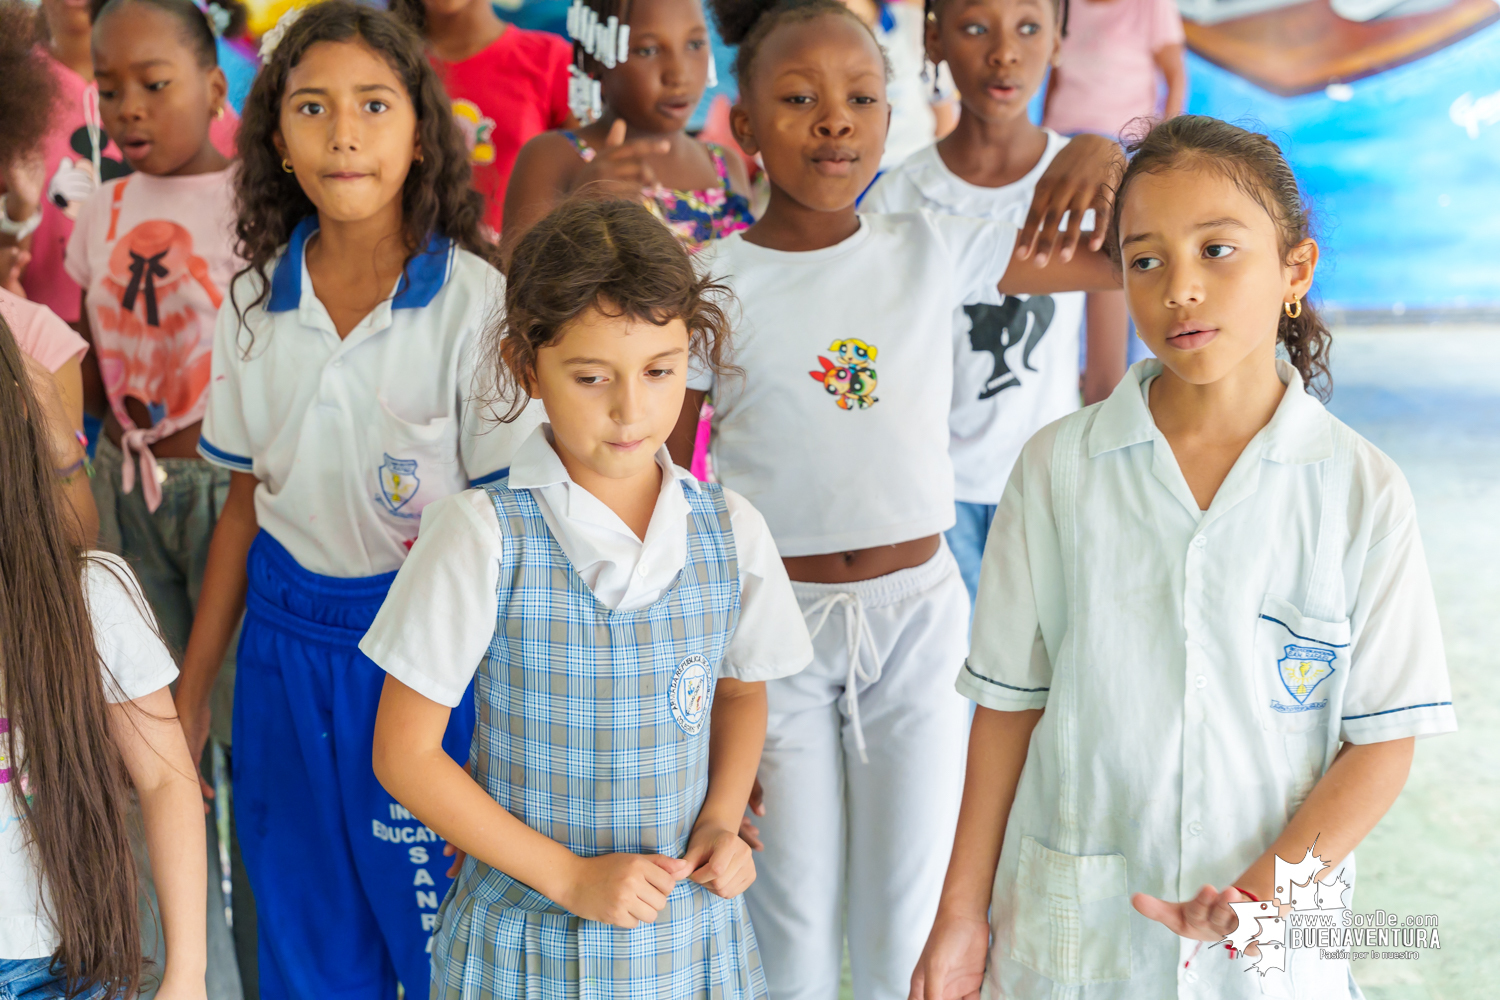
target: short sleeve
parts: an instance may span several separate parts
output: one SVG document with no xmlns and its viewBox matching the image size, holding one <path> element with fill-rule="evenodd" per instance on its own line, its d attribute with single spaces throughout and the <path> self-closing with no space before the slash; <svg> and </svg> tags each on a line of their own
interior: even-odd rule
<svg viewBox="0 0 1500 1000">
<path fill-rule="evenodd" d="M 572 61 L 572 48 L 567 42 L 548 33 L 549 52 L 546 64 L 549 71 L 547 80 L 549 111 L 549 129 L 556 129 L 565 126 L 572 114 L 568 104 L 569 66 Z"/>
<path fill-rule="evenodd" d="M 21 298 L 0 288 L 0 314 L 9 326 L 21 350 L 49 371 L 54 373 L 69 361 L 84 354 L 88 349 L 88 343 L 47 306 Z"/>
<path fill-rule="evenodd" d="M 98 654 L 105 670 L 105 695 L 110 703 L 120 703 L 140 698 L 166 687 L 178 676 L 176 665 L 161 637 L 152 612 L 133 572 L 123 560 L 111 554 L 96 551 L 88 554 L 84 574 L 84 587 Z"/>
<path fill-rule="evenodd" d="M 461 361 L 458 383 L 464 393 L 458 402 L 461 419 L 459 447 L 461 461 L 471 486 L 482 486 L 499 480 L 507 474 L 514 455 L 521 444 L 545 418 L 545 408 L 539 400 L 531 400 L 514 420 L 500 423 L 496 413 L 503 414 L 507 404 L 494 398 L 495 378 L 480 357 L 482 338 L 476 335 L 465 345 Z"/>
<path fill-rule="evenodd" d="M 882 172 L 870 189 L 859 202 L 859 210 L 861 214 L 888 214 L 905 210 L 909 210 L 916 206 L 902 206 L 896 192 L 905 178 L 898 168 Z"/>
<path fill-rule="evenodd" d="M 436 500 L 423 510 L 418 537 L 371 626 L 359 644 L 360 650 L 390 675 L 429 700 L 451 707 L 457 707 L 484 657 L 496 626 L 498 579 L 503 540 L 489 495 L 483 490 L 469 490 Z"/>
<path fill-rule="evenodd" d="M 1169 46 L 1181 44 L 1185 42 L 1185 32 L 1180 12 L 1174 0 L 1150 0 L 1152 17 L 1149 49 L 1153 54 Z"/>
<path fill-rule="evenodd" d="M 961 216 L 937 215 L 925 210 L 924 214 L 936 228 L 952 262 L 955 285 L 964 302 L 980 301 L 993 296 L 1009 265 L 1014 248 L 1017 230 L 1010 222 L 993 221 Z"/>
<path fill-rule="evenodd" d="M 984 707 L 999 711 L 1017 711 L 1044 708 L 1048 699 L 1052 669 L 1043 634 L 1034 584 L 1033 545 L 1037 532 L 1028 532 L 1024 459 L 1014 469 L 994 516 L 984 549 L 974 611 L 970 653 L 955 684 L 959 693 Z M 1035 558 L 1046 559 L 1046 553 L 1037 552 Z"/>
<path fill-rule="evenodd" d="M 1393 530 L 1368 550 L 1351 620 L 1350 674 L 1344 697 L 1340 738 L 1348 743 L 1363 744 L 1450 732 L 1457 728 L 1437 609 L 1414 510 L 1409 507 Z"/>
<path fill-rule="evenodd" d="M 725 654 L 722 675 L 746 682 L 766 681 L 798 673 L 812 661 L 813 651 L 805 622 L 782 561 L 763 516 L 743 497 L 726 488 L 724 494 L 731 521 L 741 584 L 741 608 L 739 621 Z"/>
<path fill-rule="evenodd" d="M 248 301 L 254 298 L 253 290 L 245 287 L 249 282 L 249 275 L 237 282 L 236 294 L 224 302 L 217 315 L 211 361 L 211 371 L 207 403 L 198 446 L 199 453 L 210 462 L 237 472 L 255 473 L 250 436 L 243 409 L 241 391 L 241 372 L 245 362 L 243 346 L 238 335 L 241 322 L 233 301 Z M 257 307 L 246 314 L 247 321 L 259 311 Z"/>
</svg>

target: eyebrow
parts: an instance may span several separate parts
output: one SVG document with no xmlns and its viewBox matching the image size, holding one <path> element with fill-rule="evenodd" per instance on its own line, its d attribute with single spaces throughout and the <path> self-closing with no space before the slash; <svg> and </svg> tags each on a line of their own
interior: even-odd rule
<svg viewBox="0 0 1500 1000">
<path fill-rule="evenodd" d="M 1223 217 L 1206 221 L 1193 226 L 1195 230 L 1209 229 L 1223 227 L 1233 227 L 1243 229 L 1250 228 L 1239 220 L 1232 217 Z M 1148 240 L 1156 234 L 1148 233 L 1134 233 L 1121 240 L 1121 247 Z"/>
<path fill-rule="evenodd" d="M 359 85 L 354 88 L 356 92 L 363 93 L 379 90 L 387 91 L 393 94 L 399 93 L 395 88 L 385 84 L 375 83 Z M 304 94 L 320 96 L 327 96 L 330 92 L 327 88 L 317 87 L 301 87 L 289 94 L 288 98 Z"/>
<path fill-rule="evenodd" d="M 162 65 L 171 65 L 170 60 L 159 58 L 153 58 L 151 59 L 143 60 L 129 64 L 129 68 L 136 70 Z"/>
<path fill-rule="evenodd" d="M 616 362 L 607 359 L 584 357 L 573 357 L 563 361 L 563 365 L 572 365 L 577 366 L 593 364 L 604 365 L 611 365 Z M 672 348 L 663 351 L 647 359 L 647 364 L 685 353 L 683 348 Z"/>
</svg>

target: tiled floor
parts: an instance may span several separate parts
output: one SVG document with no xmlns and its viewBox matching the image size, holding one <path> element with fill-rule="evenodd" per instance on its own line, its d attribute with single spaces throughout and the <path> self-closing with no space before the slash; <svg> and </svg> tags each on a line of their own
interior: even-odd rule
<svg viewBox="0 0 1500 1000">
<path fill-rule="evenodd" d="M 1500 995 L 1500 954 L 1493 936 L 1500 927 L 1500 598 L 1500 327 L 1429 327 L 1341 330 L 1332 355 L 1335 390 L 1330 409 L 1399 462 L 1412 486 L 1439 603 L 1461 732 L 1420 743 L 1407 790 L 1360 850 L 1356 911 L 1382 909 L 1400 914 L 1437 914 L 1443 947 L 1415 961 L 1361 963 L 1354 972 L 1369 1000 L 1489 1000 Z M 842 998 L 853 997 L 846 980 Z"/>
</svg>

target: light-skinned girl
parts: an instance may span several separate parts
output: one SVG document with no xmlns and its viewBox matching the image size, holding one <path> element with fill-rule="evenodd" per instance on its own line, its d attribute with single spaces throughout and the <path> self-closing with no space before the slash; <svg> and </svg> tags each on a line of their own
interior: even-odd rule
<svg viewBox="0 0 1500 1000">
<path fill-rule="evenodd" d="M 475 188 L 486 198 L 486 224 L 495 236 L 502 232 L 506 190 L 518 154 L 526 141 L 543 132 L 576 124 L 568 107 L 568 68 L 573 56 L 567 40 L 549 32 L 522 29 L 499 19 L 490 0 L 393 0 L 390 8 L 426 39 L 429 57 L 439 73 L 452 104 L 452 113 L 468 145 Z"/>
<path fill-rule="evenodd" d="M 695 272 L 683 247 L 638 202 L 572 200 L 534 227 L 518 246 L 510 266 L 504 324 L 490 340 L 489 363 L 498 368 L 513 415 L 529 395 L 553 415 L 519 449 L 506 481 L 436 502 L 424 517 L 422 534 L 361 648 L 388 672 L 376 730 L 375 771 L 400 802 L 468 855 L 441 912 L 434 947 L 434 997 L 574 996 L 678 998 L 765 996 L 765 983 L 741 892 L 756 878 L 750 848 L 737 836 L 766 731 L 765 682 L 801 670 L 813 655 L 790 584 L 763 519 L 741 496 L 675 466 L 664 445 L 681 412 L 690 362 L 725 373 L 729 334 L 721 287 Z M 444 754 L 442 733 L 475 673 L 479 720 L 468 772 Z"/>
<path fill-rule="evenodd" d="M 0 317 L 0 468 L 10 485 L 5 518 L 0 520 L 0 758 L 0 994 L 42 1000 L 72 996 L 95 1000 L 134 997 L 143 981 L 137 875 L 127 826 L 132 790 L 139 801 L 166 941 L 166 961 L 156 995 L 164 1000 L 205 999 L 205 849 L 195 770 L 174 715 L 168 686 L 177 670 L 128 567 L 115 556 L 78 549 L 56 490 L 55 449 L 49 444 L 47 387 L 33 392 L 31 376 L 6 323 Z"/>
<path fill-rule="evenodd" d="M 1068 140 L 1030 122 L 1026 108 L 1056 59 L 1061 41 L 1060 0 L 929 0 L 928 59 L 949 68 L 959 88 L 962 109 L 955 131 L 882 175 L 862 202 L 862 211 L 896 212 L 926 209 L 945 214 L 1018 221 L 1025 216 L 1045 170 L 1062 151 L 1088 152 L 1097 171 L 1096 186 L 1112 185 L 1122 167 L 1115 143 L 1094 135 Z M 1032 297 L 1000 296 L 989 288 L 980 300 L 966 303 L 955 319 L 955 364 L 950 453 L 955 468 L 956 524 L 946 535 L 972 598 L 977 587 L 984 541 L 1009 472 L 1025 441 L 1042 426 L 1079 407 L 1078 360 L 1085 304 L 1082 292 Z M 1125 368 L 1124 327 L 1091 327 L 1081 391 L 1085 405 L 1103 399 L 1118 382 Z"/>
<path fill-rule="evenodd" d="M 953 525 L 953 469 L 947 457 L 954 311 L 986 288 L 1040 294 L 1113 282 L 1107 259 L 1089 252 L 1042 267 L 1012 260 L 1016 225 L 925 213 L 857 215 L 855 203 L 878 169 L 887 127 L 886 61 L 867 25 L 836 0 L 772 4 L 726 0 L 714 8 L 724 38 L 738 45 L 740 100 L 731 117 L 738 143 L 764 161 L 771 191 L 767 210 L 753 227 L 705 249 L 700 266 L 728 283 L 740 302 L 736 349 L 744 378 L 694 377 L 673 447 L 684 449 L 696 430 L 698 391 L 715 389 L 713 459 L 722 482 L 751 499 L 766 517 L 814 637 L 815 660 L 804 672 L 768 684 L 769 723 L 759 779 L 764 791 L 759 878 L 747 896 L 773 998 L 836 996 L 846 933 L 856 997 L 902 997 L 932 912 L 959 802 L 966 707 L 939 679 L 964 657 L 969 599 L 941 533 Z"/>
<path fill-rule="evenodd" d="M 1354 885 L 1353 849 L 1388 810 L 1406 780 L 1415 738 L 1456 728 L 1439 626 L 1409 488 L 1393 462 L 1328 413 L 1310 392 L 1325 380 L 1329 335 L 1308 299 L 1319 254 L 1291 169 L 1270 139 L 1213 119 L 1186 115 L 1158 125 L 1139 143 L 1121 185 L 1110 243 L 1120 257 L 1132 319 L 1157 358 L 1135 364 L 1110 398 L 1048 426 L 1028 443 L 1006 489 L 985 554 L 971 652 L 957 687 L 976 703 L 962 813 L 938 916 L 912 982 L 912 998 L 1051 997 L 1060 988 L 1087 999 L 1174 995 L 1322 998 L 1353 996 L 1347 961 L 1291 946 L 1261 957 L 1285 970 L 1247 970 L 1251 960 L 1217 944 L 1239 923 L 1232 904 L 1277 911 L 1293 891 L 1276 859 L 1301 864 L 1312 847 L 1320 858 L 1301 875 L 1323 877 L 1331 909 L 1353 905 L 1334 877 Z"/>
<path fill-rule="evenodd" d="M 420 511 L 430 501 L 504 473 L 516 434 L 506 427 L 486 433 L 470 400 L 473 341 L 503 283 L 481 232 L 483 202 L 470 185 L 467 152 L 419 38 L 390 14 L 343 0 L 326 0 L 286 22 L 247 99 L 236 184 L 238 247 L 248 263 L 232 287 L 216 328 L 212 389 L 199 448 L 207 459 L 232 471 L 228 500 L 216 526 L 177 701 L 193 749 L 205 742 L 214 677 L 243 608 L 233 720 L 234 815 L 258 910 L 260 994 L 264 998 L 332 996 L 389 1000 L 400 980 L 413 995 L 425 988 L 435 905 L 446 886 L 436 837 L 383 792 L 370 769 L 371 740 L 382 675 L 356 648 L 416 535 Z M 456 756 L 466 752 L 473 711 L 456 715 L 447 746 Z"/>
<path fill-rule="evenodd" d="M 712 65 L 709 34 L 701 0 L 630 0 L 622 31 L 628 27 L 628 56 L 610 68 L 596 67 L 603 103 L 603 116 L 581 129 L 550 132 L 531 140 L 520 153 L 507 195 L 507 215 L 512 221 L 503 241 L 508 247 L 571 192 L 594 186 L 618 196 L 638 197 L 694 251 L 751 224 L 749 183 L 742 160 L 716 145 L 700 142 L 685 131 L 709 81 Z M 599 3 L 601 23 L 614 11 Z"/>
</svg>

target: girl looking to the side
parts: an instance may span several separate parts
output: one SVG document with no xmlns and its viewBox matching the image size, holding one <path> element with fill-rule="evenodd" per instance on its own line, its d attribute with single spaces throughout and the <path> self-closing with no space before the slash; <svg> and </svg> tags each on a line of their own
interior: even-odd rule
<svg viewBox="0 0 1500 1000">
<path fill-rule="evenodd" d="M 928 57 L 949 67 L 961 93 L 961 112 L 954 132 L 884 173 L 861 203 L 862 211 L 895 212 L 929 209 L 937 213 L 1003 220 L 1021 218 L 1036 198 L 1045 170 L 1058 157 L 1086 152 L 1099 172 L 1095 184 L 1110 184 L 1122 168 L 1115 143 L 1096 135 L 1068 140 L 1029 121 L 1027 104 L 1046 79 L 1061 44 L 1061 0 L 931 0 Z M 1077 292 L 1035 297 L 1003 296 L 988 288 L 981 300 L 966 303 L 954 319 L 955 362 L 950 454 L 955 468 L 956 524 L 946 535 L 972 597 L 976 591 L 984 542 L 1007 477 L 1022 446 L 1036 430 L 1079 407 L 1078 362 L 1086 295 Z M 1125 369 L 1124 327 L 1103 328 L 1090 325 L 1086 365 L 1081 386 L 1085 405 L 1103 399 L 1117 384 Z M 1102 222 L 1094 233 L 1102 243 Z"/>
<path fill-rule="evenodd" d="M 506 191 L 517 156 L 524 144 L 539 133 L 576 124 L 568 105 L 568 69 L 573 53 L 568 41 L 550 32 L 526 30 L 500 20 L 490 0 L 392 0 L 390 8 L 425 38 L 430 59 L 442 78 L 455 120 L 468 145 L 474 186 L 485 197 L 485 223 L 496 237 L 503 231 Z"/>
<path fill-rule="evenodd" d="M 704 272 L 722 276 L 740 301 L 735 355 L 744 377 L 692 379 L 674 446 L 683 458 L 696 430 L 701 391 L 716 390 L 713 456 L 720 481 L 750 498 L 765 516 L 813 632 L 815 659 L 806 671 L 768 683 L 769 723 L 759 778 L 765 792 L 758 880 L 747 896 L 773 998 L 824 998 L 837 994 L 846 932 L 856 996 L 902 997 L 930 920 L 960 798 L 966 706 L 939 678 L 964 659 L 968 596 L 941 533 L 953 524 L 953 469 L 948 458 L 954 311 L 987 288 L 1031 294 L 1110 285 L 1115 281 L 1104 256 L 1089 251 L 1044 268 L 1012 260 L 1015 224 L 921 213 L 858 215 L 855 202 L 878 170 L 889 116 L 884 56 L 867 26 L 837 0 L 721 0 L 715 11 L 725 40 L 738 44 L 740 99 L 731 119 L 740 147 L 763 158 L 771 189 L 767 210 L 752 228 L 711 245 L 699 258 Z"/>
<path fill-rule="evenodd" d="M 800 612 L 764 520 L 741 496 L 675 466 L 664 444 L 682 409 L 690 363 L 726 372 L 729 331 L 720 285 L 695 273 L 685 249 L 637 202 L 573 200 L 539 223 L 519 244 L 510 266 L 504 324 L 489 343 L 513 415 L 527 396 L 543 402 L 551 419 L 520 447 L 506 480 L 437 502 L 362 647 L 387 673 L 375 738 L 375 770 L 397 799 L 469 856 L 438 917 L 432 996 L 445 1000 L 580 995 L 685 1000 L 710 996 L 748 1000 L 766 995 L 755 939 L 740 893 L 755 879 L 755 862 L 738 833 L 765 733 L 765 682 L 802 670 L 812 655 Z M 468 773 L 444 752 L 444 728 L 472 681 L 480 715 Z"/>
<path fill-rule="evenodd" d="M 473 342 L 503 284 L 481 230 L 483 201 L 470 185 L 467 151 L 419 38 L 392 15 L 349 0 L 328 0 L 301 11 L 264 63 L 247 99 L 236 184 L 239 248 L 249 265 L 236 277 L 216 329 L 211 393 L 199 451 L 232 473 L 228 499 L 215 530 L 177 701 L 193 749 L 205 743 L 214 676 L 243 609 L 233 721 L 235 819 L 258 911 L 260 992 L 265 1000 L 306 996 L 388 1000 L 400 981 L 413 996 L 426 987 L 433 903 L 447 887 L 436 837 L 397 806 L 371 773 L 371 742 L 382 673 L 356 649 L 415 537 L 421 510 L 432 500 L 504 474 L 519 429 L 482 427 L 472 387 Z M 456 756 L 468 751 L 471 710 L 455 715 L 446 746 Z"/>
<path fill-rule="evenodd" d="M 571 192 L 600 185 L 610 194 L 641 199 L 693 251 L 750 225 L 749 182 L 740 158 L 689 136 L 685 129 L 706 88 L 712 59 L 708 29 L 701 0 L 630 0 L 628 18 L 629 58 L 610 69 L 598 68 L 605 111 L 599 120 L 576 130 L 550 132 L 533 139 L 521 150 L 506 198 L 510 225 L 503 242 L 508 248 Z"/>
<path fill-rule="evenodd" d="M 1007 486 L 984 557 L 971 651 L 957 688 L 976 702 L 963 807 L 937 918 L 910 987 L 914 1000 L 1055 996 L 1060 988 L 1089 1000 L 1171 995 L 1189 987 L 1213 997 L 1350 997 L 1349 963 L 1313 949 L 1281 948 L 1284 969 L 1257 970 L 1218 943 L 1240 923 L 1234 903 L 1275 917 L 1310 875 L 1320 875 L 1319 905 L 1352 906 L 1353 850 L 1396 799 L 1407 777 L 1415 739 L 1456 728 L 1438 620 L 1409 487 L 1392 461 L 1329 414 L 1309 392 L 1325 379 L 1329 334 L 1308 299 L 1319 254 L 1289 165 L 1270 139 L 1214 119 L 1185 115 L 1157 125 L 1137 146 L 1121 186 L 1110 246 L 1119 254 L 1132 318 L 1157 358 L 1137 363 L 1108 399 L 1048 426 L 1028 443 Z M 1292 880 L 1275 859 L 1299 866 L 1312 852 L 1321 858 Z"/>
<path fill-rule="evenodd" d="M 9 485 L 5 517 L 0 520 L 0 995 L 30 998 L 79 997 L 95 1000 L 134 997 L 143 982 L 137 873 L 127 828 L 132 788 L 140 803 L 166 944 L 166 963 L 156 995 L 164 1000 L 204 1000 L 206 849 L 193 765 L 172 709 L 169 687 L 177 672 L 128 567 L 113 555 L 79 550 L 61 508 L 43 393 L 36 390 L 10 329 L 0 317 L 0 469 Z"/>
</svg>

